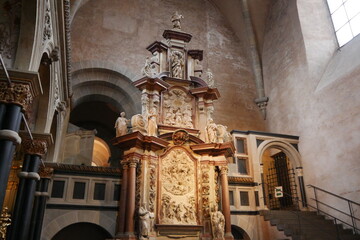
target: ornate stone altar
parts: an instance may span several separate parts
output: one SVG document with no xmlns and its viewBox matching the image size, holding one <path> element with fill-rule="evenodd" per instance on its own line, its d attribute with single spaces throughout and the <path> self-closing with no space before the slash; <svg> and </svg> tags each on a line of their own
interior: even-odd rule
<svg viewBox="0 0 360 240">
<path fill-rule="evenodd" d="M 147 48 L 155 58 L 147 58 L 145 66 L 142 70 L 144 77 L 133 83 L 142 93 L 142 113 L 131 117 L 132 133 L 119 136 L 113 139 L 113 143 L 124 152 L 121 196 L 119 209 L 116 239 L 165 239 L 169 238 L 204 239 L 232 239 L 231 230 L 227 175 L 227 158 L 233 154 L 234 147 L 225 126 L 215 124 L 211 118 L 214 111 L 213 101 L 221 97 L 218 91 L 213 85 L 213 75 L 205 80 L 201 79 L 203 54 L 203 50 L 188 50 L 185 45 L 191 40 L 192 36 L 182 31 L 180 21 L 182 16 L 177 13 L 172 17 L 173 29 L 164 31 L 163 36 L 167 41 L 162 42 L 156 41 Z"/>
</svg>

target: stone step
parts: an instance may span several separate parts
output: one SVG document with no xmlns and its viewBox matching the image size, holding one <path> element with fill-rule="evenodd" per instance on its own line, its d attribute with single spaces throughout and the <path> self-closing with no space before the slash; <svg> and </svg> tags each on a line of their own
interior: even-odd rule
<svg viewBox="0 0 360 240">
<path fill-rule="evenodd" d="M 260 213 L 264 218 L 265 220 L 270 221 L 271 226 L 276 226 L 279 231 L 284 231 L 285 236 L 288 236 L 292 238 L 292 240 L 360 240 L 360 235 L 353 235 L 352 229 L 343 229 L 343 226 L 339 224 L 335 225 L 332 220 L 327 219 L 323 216 L 319 215 L 315 212 L 303 212 L 285 211 L 277 210 L 275 211 L 261 211 Z"/>
</svg>

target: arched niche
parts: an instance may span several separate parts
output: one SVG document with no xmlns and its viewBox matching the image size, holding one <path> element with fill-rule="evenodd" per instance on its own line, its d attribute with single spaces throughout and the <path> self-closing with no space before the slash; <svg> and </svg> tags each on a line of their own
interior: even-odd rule
<svg viewBox="0 0 360 240">
<path fill-rule="evenodd" d="M 105 229 L 98 225 L 92 223 L 84 222 L 78 222 L 80 223 L 75 223 L 68 226 L 60 230 L 51 240 L 61 240 L 65 239 L 70 240 L 84 239 L 91 240 L 101 240 L 109 238 L 111 238 L 111 234 L 108 233 Z"/>
</svg>

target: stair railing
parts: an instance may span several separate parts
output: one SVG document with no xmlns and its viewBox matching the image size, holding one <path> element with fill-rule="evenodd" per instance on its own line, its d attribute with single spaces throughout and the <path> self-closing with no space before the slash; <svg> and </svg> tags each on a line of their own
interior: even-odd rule
<svg viewBox="0 0 360 240">
<path fill-rule="evenodd" d="M 336 226 L 337 239 L 340 240 L 342 239 L 340 235 L 339 226 L 339 224 L 343 224 L 348 226 L 352 228 L 354 234 L 358 234 L 360 231 L 357 227 L 346 222 L 318 208 L 318 204 L 316 206 L 310 205 L 312 204 L 307 204 L 307 207 L 310 208 L 315 209 L 319 216 L 320 215 L 324 215 L 329 218 L 333 220 L 334 222 L 335 228 Z M 298 197 L 294 197 L 291 193 L 284 192 L 283 190 L 283 194 L 286 195 L 290 197 L 298 203 L 298 205 L 304 201 L 302 199 L 301 201 Z M 299 211 L 290 211 L 297 215 L 298 219 L 299 229 L 300 235 L 301 233 L 301 223 L 300 219 L 301 217 L 299 213 L 300 209 L 298 206 L 297 209 Z M 359 206 L 360 206 L 360 204 L 339 196 L 339 197 L 349 201 Z M 354 216 L 354 219 L 360 221 L 360 219 L 359 219 Z M 263 184 L 267 185 L 269 187 L 267 183 L 263 181 Z M 310 186 L 314 187 L 313 185 L 307 185 L 309 188 Z M 320 203 L 320 201 L 314 201 L 317 203 Z M 335 208 L 333 208 L 339 211 L 341 211 Z M 322 231 L 326 233 L 328 232 L 324 231 Z M 336 196 L 338 195 L 333 194 Z"/>
<path fill-rule="evenodd" d="M 355 216 L 354 208 L 353 207 L 354 205 L 360 207 L 360 203 L 358 203 L 343 197 L 330 192 L 323 189 L 310 184 L 306 187 L 313 188 L 314 194 L 314 198 L 309 198 L 314 201 L 315 201 L 316 205 L 316 210 L 318 213 L 322 213 L 331 216 L 330 214 L 323 212 L 325 211 L 320 210 L 320 205 L 329 209 L 333 210 L 338 213 L 342 214 L 342 215 L 350 218 L 351 220 L 351 224 L 347 222 L 345 222 L 339 219 L 336 219 L 349 226 L 353 229 L 354 233 L 360 233 L 360 231 L 357 227 L 357 221 L 360 221 L 360 219 L 359 218 Z M 319 192 L 321 192 L 332 196 L 345 202 L 349 209 L 349 213 L 343 211 L 330 205 L 325 203 L 325 202 L 319 200 L 318 193 Z"/>
</svg>

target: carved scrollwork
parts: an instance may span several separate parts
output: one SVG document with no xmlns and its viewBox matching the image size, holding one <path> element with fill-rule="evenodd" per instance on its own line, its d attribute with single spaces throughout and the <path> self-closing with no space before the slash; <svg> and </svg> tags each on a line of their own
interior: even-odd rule
<svg viewBox="0 0 360 240">
<path fill-rule="evenodd" d="M 189 139 L 189 135 L 187 131 L 180 129 L 181 130 L 177 130 L 173 133 L 172 138 L 173 141 L 175 145 L 182 145 L 186 143 Z"/>
<path fill-rule="evenodd" d="M 202 193 L 201 191 L 202 197 L 202 208 L 205 219 L 210 217 L 210 204 L 209 200 L 210 190 L 210 175 L 209 177 L 210 166 L 206 165 L 202 165 L 201 170 L 202 168 Z"/>
<path fill-rule="evenodd" d="M 149 209 L 152 213 L 153 212 L 155 211 L 155 207 L 156 191 L 156 163 L 152 163 L 154 162 L 150 163 L 150 173 L 149 190 Z"/>
<path fill-rule="evenodd" d="M 50 39 L 52 35 L 51 19 L 50 10 L 50 4 L 49 0 L 46 0 L 45 5 L 45 14 L 44 21 L 43 38 L 44 43 L 45 41 Z"/>
</svg>

